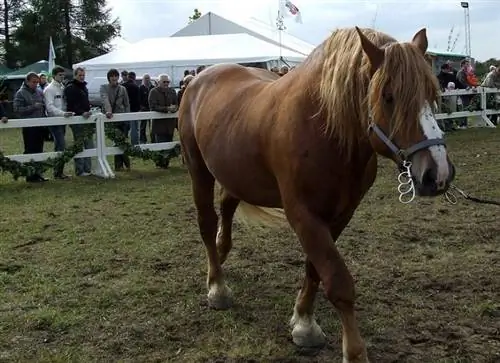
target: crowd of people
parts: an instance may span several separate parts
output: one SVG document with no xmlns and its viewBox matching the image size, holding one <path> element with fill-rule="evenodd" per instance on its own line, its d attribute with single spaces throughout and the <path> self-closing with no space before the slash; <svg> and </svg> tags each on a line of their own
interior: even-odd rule
<svg viewBox="0 0 500 363">
<path fill-rule="evenodd" d="M 13 101 L 13 110 L 18 118 L 65 117 L 72 132 L 74 141 L 83 140 L 85 149 L 95 148 L 93 139 L 85 136 L 85 124 L 71 123 L 71 116 L 81 116 L 88 119 L 92 114 L 84 68 L 75 68 L 72 81 L 64 82 L 65 70 L 56 66 L 51 73 L 51 79 L 48 83 L 46 75 L 32 72 L 27 74 L 23 83 L 15 95 Z M 100 96 L 102 103 L 102 111 L 110 120 L 114 114 L 153 111 L 164 113 L 176 113 L 185 88 L 197 73 L 201 72 L 205 67 L 199 66 L 196 72 L 186 71 L 178 93 L 171 85 L 171 77 L 166 74 L 159 75 L 157 84 L 153 84 L 150 75 L 144 74 L 140 85 L 137 84 L 135 72 L 122 72 L 121 77 L 118 69 L 110 69 L 107 73 L 107 83 L 100 86 Z M 113 127 L 127 137 L 133 145 L 148 143 L 146 130 L 151 122 L 150 143 L 172 142 L 178 118 L 166 117 L 165 119 L 143 120 L 112 123 Z M 24 147 L 24 154 L 32 154 L 43 153 L 46 135 L 44 126 L 22 127 L 22 136 Z M 54 145 L 54 151 L 60 152 L 66 150 L 66 135 L 67 125 L 48 126 Z M 92 175 L 91 157 L 74 159 L 75 175 L 83 177 Z M 115 171 L 131 170 L 130 159 L 125 155 L 115 155 L 114 160 Z M 54 179 L 67 179 L 71 176 L 64 173 L 64 165 L 59 165 L 53 169 Z M 43 182 L 49 180 L 41 174 L 26 176 L 26 182 Z M 169 156 L 157 161 L 157 167 L 169 168 Z M 0 118 L 3 123 L 8 122 L 5 110 L 0 106 Z"/>
<path fill-rule="evenodd" d="M 72 81 L 64 82 L 65 70 L 56 66 L 51 73 L 51 79 L 49 83 L 45 74 L 28 73 L 22 85 L 14 96 L 13 105 L 14 112 L 19 118 L 66 117 L 73 136 L 74 141 L 84 139 L 85 150 L 95 148 L 93 138 L 84 138 L 85 130 L 84 124 L 71 123 L 71 116 L 81 116 L 88 119 L 92 114 L 84 68 L 75 68 Z M 143 74 L 140 86 L 137 81 L 135 72 L 121 71 L 121 78 L 117 69 L 110 69 L 107 73 L 107 83 L 100 86 L 100 96 L 102 103 L 102 111 L 108 118 L 112 118 L 114 114 L 153 111 L 164 113 L 176 113 L 185 89 L 194 77 L 205 69 L 205 65 L 193 70 L 185 70 L 177 93 L 171 83 L 171 78 L 166 74 L 161 74 L 154 85 L 149 74 Z M 177 118 L 167 117 L 163 119 L 129 121 L 112 123 L 114 127 L 129 139 L 132 145 L 148 143 L 147 130 L 151 123 L 149 138 L 151 143 L 169 142 L 173 140 L 174 132 L 177 127 Z M 479 83 L 468 60 L 462 60 L 459 70 L 455 70 L 449 62 L 443 64 L 437 77 L 442 91 L 458 89 L 469 89 L 477 87 Z M 25 154 L 43 153 L 46 136 L 44 126 L 37 127 L 23 127 L 22 134 Z M 449 113 L 459 111 L 471 104 L 474 95 L 443 97 Z M 66 147 L 66 125 L 48 126 L 54 145 L 54 151 L 64 151 Z M 74 158 L 75 174 L 78 176 L 90 176 L 92 171 L 91 158 Z M 500 88 L 500 67 L 492 66 L 481 87 Z M 131 170 L 130 159 L 125 155 L 115 155 L 114 160 L 115 171 Z M 455 121 L 460 129 L 467 127 L 467 118 L 445 120 L 441 126 L 445 131 L 455 130 Z M 64 174 L 64 164 L 54 168 L 53 175 L 55 179 L 66 179 L 71 176 Z M 27 182 L 41 182 L 49 180 L 40 174 L 26 177 Z M 273 67 L 271 71 L 282 76 L 294 69 L 284 66 L 280 69 Z M 165 156 L 162 161 L 157 161 L 157 167 L 169 168 L 169 157 Z M 9 122 L 5 111 L 0 103 L 0 122 Z M 491 115 L 491 121 L 496 125 L 498 115 Z M 498 93 L 494 101 L 500 107 L 500 97 Z"/>
<path fill-rule="evenodd" d="M 461 61 L 459 70 L 454 69 L 450 62 L 445 62 L 441 67 L 440 72 L 437 76 L 440 85 L 441 91 L 452 91 L 458 89 L 474 89 L 479 86 L 491 88 L 500 88 L 500 67 L 496 66 L 491 66 L 488 74 L 482 83 L 479 82 L 468 59 L 465 59 Z M 446 111 L 450 113 L 464 110 L 469 107 L 476 95 L 463 95 L 459 96 L 449 96 L 443 97 L 443 103 L 446 107 Z M 445 119 L 440 126 L 446 131 L 452 131 L 456 129 L 463 129 L 467 128 L 467 117 L 455 119 Z M 497 125 L 498 121 L 498 114 L 489 116 L 492 123 Z M 500 106 L 500 95 L 496 94 L 493 102 Z"/>
</svg>

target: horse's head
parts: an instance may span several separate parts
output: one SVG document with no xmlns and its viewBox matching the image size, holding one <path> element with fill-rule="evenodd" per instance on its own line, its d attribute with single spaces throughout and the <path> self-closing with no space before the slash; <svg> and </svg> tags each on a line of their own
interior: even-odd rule
<svg viewBox="0 0 500 363">
<path fill-rule="evenodd" d="M 425 29 L 420 30 L 409 43 L 391 43 L 382 48 L 378 47 L 357 28 L 362 47 L 369 61 L 371 79 L 369 88 L 368 99 L 370 113 L 368 130 L 370 142 L 374 150 L 381 155 L 392 159 L 402 167 L 405 163 L 411 165 L 410 170 L 418 196 L 435 196 L 446 192 L 455 174 L 455 169 L 448 156 L 442 132 L 437 123 L 433 109 L 439 97 L 439 88 L 435 77 L 425 58 L 428 43 Z"/>
</svg>

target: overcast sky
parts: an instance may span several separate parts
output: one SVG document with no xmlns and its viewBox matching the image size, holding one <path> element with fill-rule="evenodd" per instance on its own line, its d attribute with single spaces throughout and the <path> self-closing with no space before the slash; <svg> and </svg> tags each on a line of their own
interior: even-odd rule
<svg viewBox="0 0 500 363">
<path fill-rule="evenodd" d="M 374 26 L 379 30 L 383 31 L 402 41 L 411 39 L 414 33 L 424 26 L 428 29 L 429 47 L 446 50 L 451 27 L 455 26 L 455 34 L 460 34 L 454 51 L 462 54 L 465 50 L 465 26 L 464 12 L 460 5 L 460 1 L 452 0 L 416 0 L 412 1 L 356 0 L 291 0 L 302 12 L 303 24 L 298 24 L 291 20 L 286 21 L 287 31 L 296 36 L 315 45 L 320 44 L 336 27 L 355 26 Z M 198 8 L 203 14 L 210 11 L 222 16 L 239 17 L 253 17 L 274 24 L 279 0 L 209 0 L 201 1 L 179 0 L 107 0 L 114 16 L 120 17 L 122 27 L 122 37 L 131 42 L 152 37 L 167 37 L 185 26 L 194 8 Z M 470 0 L 470 15 L 472 56 L 479 60 L 485 60 L 492 57 L 500 59 L 500 43 L 498 39 L 498 32 L 500 28 L 500 0 Z"/>
</svg>

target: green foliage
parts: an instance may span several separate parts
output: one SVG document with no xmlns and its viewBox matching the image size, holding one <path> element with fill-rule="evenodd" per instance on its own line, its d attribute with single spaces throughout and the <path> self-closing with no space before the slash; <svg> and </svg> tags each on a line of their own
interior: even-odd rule
<svg viewBox="0 0 500 363">
<path fill-rule="evenodd" d="M 18 58 L 17 49 L 14 45 L 14 39 L 12 39 L 12 35 L 21 22 L 24 11 L 27 7 L 27 0 L 2 0 L 0 7 L 0 33 L 3 37 L 3 42 L 0 43 L 0 57 L 2 62 L 9 68 L 15 68 L 18 64 Z"/>
<path fill-rule="evenodd" d="M 195 8 L 193 13 L 194 14 L 189 17 L 189 21 L 188 23 L 190 24 L 194 22 L 202 16 L 202 13 L 196 8 Z"/>
<path fill-rule="evenodd" d="M 496 66 L 500 66 L 500 60 L 499 60 L 495 58 L 491 58 L 483 62 L 475 62 L 474 69 L 475 67 L 475 72 L 478 77 L 484 78 L 484 77 L 489 71 L 489 67 L 492 65 Z"/>
<path fill-rule="evenodd" d="M 81 139 L 76 140 L 75 144 L 69 147 L 56 158 L 51 158 L 42 162 L 30 162 L 22 163 L 9 159 L 0 150 L 0 172 L 5 173 L 11 173 L 16 180 L 20 177 L 30 176 L 36 174 L 41 174 L 50 169 L 58 167 L 72 160 L 73 157 L 84 150 L 84 139 L 92 138 L 95 131 L 95 126 L 90 124 L 86 124 L 84 134 Z M 180 146 L 166 151 L 157 151 L 143 150 L 139 147 L 130 144 L 124 134 L 118 129 L 109 124 L 105 124 L 105 130 L 106 136 L 117 146 L 123 150 L 125 155 L 140 158 L 144 160 L 151 160 L 156 163 L 160 163 L 167 159 L 171 159 L 180 155 L 181 151 Z"/>
<path fill-rule="evenodd" d="M 76 140 L 75 144 L 69 147 L 57 157 L 48 159 L 41 162 L 36 162 L 32 161 L 24 163 L 17 162 L 8 158 L 0 151 L 0 172 L 5 173 L 11 173 L 16 181 L 20 177 L 25 177 L 37 174 L 41 174 L 49 169 L 58 167 L 68 162 L 77 154 L 84 150 L 84 140 L 92 137 L 95 130 L 95 125 L 87 124 L 84 129 L 84 134 L 82 138 Z"/>
<path fill-rule="evenodd" d="M 123 150 L 125 155 L 132 157 L 140 158 L 144 160 L 153 160 L 156 164 L 160 163 L 166 159 L 171 159 L 180 155 L 181 151 L 179 146 L 174 148 L 170 150 L 163 151 L 159 151 L 143 150 L 140 147 L 130 144 L 125 136 L 122 131 L 116 128 L 111 124 L 107 123 L 105 126 L 105 131 L 106 137 L 113 141 L 115 145 L 119 147 Z"/>
<path fill-rule="evenodd" d="M 58 63 L 69 68 L 74 63 L 107 53 L 111 49 L 110 42 L 115 37 L 120 35 L 120 26 L 119 19 L 112 19 L 111 10 L 106 8 L 106 0 L 83 0 L 76 2 L 69 0 L 29 0 L 28 5 L 21 12 L 19 26 L 13 31 L 12 35 L 15 41 L 13 45 L 17 56 L 25 65 L 47 58 L 49 38 L 52 36 Z"/>
</svg>

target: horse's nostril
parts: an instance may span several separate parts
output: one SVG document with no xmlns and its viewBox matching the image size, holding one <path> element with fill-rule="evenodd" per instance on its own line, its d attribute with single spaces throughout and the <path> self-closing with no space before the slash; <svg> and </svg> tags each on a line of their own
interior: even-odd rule
<svg viewBox="0 0 500 363">
<path fill-rule="evenodd" d="M 427 169 L 424 173 L 422 179 L 422 184 L 427 186 L 432 185 L 434 185 L 436 181 L 436 174 L 434 170 L 432 169 Z"/>
</svg>

